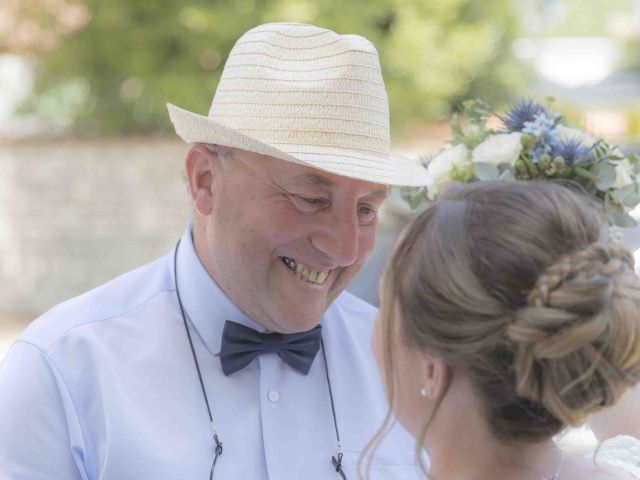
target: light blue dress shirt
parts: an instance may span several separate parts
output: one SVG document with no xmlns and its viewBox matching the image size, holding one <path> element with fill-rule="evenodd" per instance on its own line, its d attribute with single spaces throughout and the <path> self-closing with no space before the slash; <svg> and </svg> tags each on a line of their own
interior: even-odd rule
<svg viewBox="0 0 640 480">
<path fill-rule="evenodd" d="M 208 479 L 213 455 L 213 441 L 206 408 L 177 301 L 172 252 L 157 261 L 126 274 L 90 292 L 60 304 L 32 323 L 12 346 L 0 369 L 0 479 L 108 479 L 121 480 Z M 223 375 L 218 357 L 222 328 L 227 318 L 264 332 L 231 303 L 204 269 L 194 250 L 189 227 L 183 237 L 178 253 L 179 287 L 204 382 L 224 451 L 216 467 L 214 479 L 326 480 L 340 477 L 332 468 L 330 457 L 336 454 L 337 445 L 322 354 L 318 354 L 307 377 L 293 369 L 274 354 L 264 354 L 247 367 L 227 377 Z M 345 292 L 328 309 L 321 322 L 344 457 L 344 470 L 350 480 L 356 478 L 355 467 L 360 452 L 379 426 L 387 409 L 369 346 L 374 308 Z M 413 453 L 414 441 L 397 426 L 383 443 L 371 469 L 371 479 L 418 479 Z"/>
</svg>

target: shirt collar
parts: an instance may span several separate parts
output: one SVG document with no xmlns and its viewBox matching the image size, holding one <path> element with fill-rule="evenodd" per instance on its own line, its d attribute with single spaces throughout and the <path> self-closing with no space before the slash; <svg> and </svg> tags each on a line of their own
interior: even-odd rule
<svg viewBox="0 0 640 480">
<path fill-rule="evenodd" d="M 220 344 L 223 326 L 226 320 L 231 320 L 264 333 L 265 328 L 251 320 L 235 305 L 231 301 L 208 273 L 201 262 L 195 250 L 192 237 L 193 225 L 190 221 L 178 247 L 177 258 L 177 282 L 180 296 L 186 317 L 197 331 L 211 353 L 217 355 L 220 350 Z"/>
</svg>

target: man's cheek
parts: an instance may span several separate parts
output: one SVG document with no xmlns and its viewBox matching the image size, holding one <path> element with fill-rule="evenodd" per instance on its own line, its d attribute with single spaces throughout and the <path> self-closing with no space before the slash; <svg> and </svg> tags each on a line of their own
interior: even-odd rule
<svg viewBox="0 0 640 480">
<path fill-rule="evenodd" d="M 359 248 L 359 260 L 363 263 L 369 256 L 372 252 L 375 244 L 375 227 L 372 227 L 363 233 L 360 238 L 361 238 Z"/>
</svg>

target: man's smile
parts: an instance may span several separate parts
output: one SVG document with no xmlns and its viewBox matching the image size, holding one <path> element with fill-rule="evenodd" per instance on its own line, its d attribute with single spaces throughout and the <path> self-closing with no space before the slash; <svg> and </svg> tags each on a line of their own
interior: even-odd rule
<svg viewBox="0 0 640 480">
<path fill-rule="evenodd" d="M 328 277 L 331 271 L 317 271 L 308 266 L 288 257 L 281 257 L 284 264 L 301 279 L 306 282 L 319 285 L 323 285 Z"/>
</svg>

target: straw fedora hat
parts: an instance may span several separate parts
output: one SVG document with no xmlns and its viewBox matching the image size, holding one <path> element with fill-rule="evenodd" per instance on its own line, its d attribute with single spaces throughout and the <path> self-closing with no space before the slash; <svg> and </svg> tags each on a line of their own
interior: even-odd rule
<svg viewBox="0 0 640 480">
<path fill-rule="evenodd" d="M 188 143 L 217 144 L 255 152 L 344 176 L 382 184 L 412 186 L 427 185 L 426 170 L 417 162 L 390 153 L 388 102 L 376 49 L 367 39 L 356 35 L 343 35 L 311 25 L 284 23 L 273 23 L 259 26 L 246 32 L 235 44 L 224 67 L 208 116 L 199 115 L 167 103 L 171 120 L 178 135 Z"/>
</svg>

